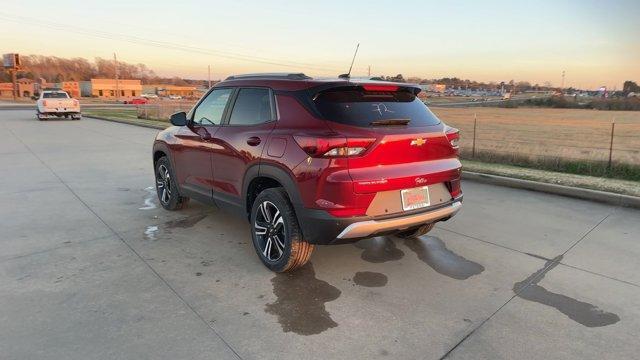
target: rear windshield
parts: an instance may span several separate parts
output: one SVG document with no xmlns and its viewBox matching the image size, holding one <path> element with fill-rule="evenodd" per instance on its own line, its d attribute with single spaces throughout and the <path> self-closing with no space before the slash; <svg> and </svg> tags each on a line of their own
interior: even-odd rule
<svg viewBox="0 0 640 360">
<path fill-rule="evenodd" d="M 338 88 L 319 93 L 314 99 L 315 106 L 325 119 L 349 125 L 364 127 L 375 126 L 386 126 L 396 124 L 409 127 L 427 126 L 439 124 L 440 120 L 428 109 L 426 105 L 413 94 L 407 91 L 387 92 L 377 91 L 373 92 L 355 88 Z"/>
<path fill-rule="evenodd" d="M 68 96 L 66 93 L 62 92 L 46 92 L 44 93 L 43 94 L 43 98 L 68 98 Z"/>
</svg>

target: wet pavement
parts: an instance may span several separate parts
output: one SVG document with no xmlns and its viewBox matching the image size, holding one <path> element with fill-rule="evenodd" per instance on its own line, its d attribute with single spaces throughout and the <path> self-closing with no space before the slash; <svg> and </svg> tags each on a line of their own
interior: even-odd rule
<svg viewBox="0 0 640 360">
<path fill-rule="evenodd" d="M 640 211 L 532 192 L 464 182 L 465 202 L 460 214 L 417 240 L 379 237 L 345 245 L 317 248 L 308 265 L 292 274 L 274 274 L 266 270 L 254 254 L 247 221 L 192 201 L 184 211 L 168 212 L 157 205 L 149 150 L 155 130 L 94 120 L 38 122 L 30 111 L 0 111 L 0 212 L 0 359 L 111 359 L 116 358 L 189 359 L 341 359 L 459 359 L 637 358 L 640 332 Z"/>
</svg>

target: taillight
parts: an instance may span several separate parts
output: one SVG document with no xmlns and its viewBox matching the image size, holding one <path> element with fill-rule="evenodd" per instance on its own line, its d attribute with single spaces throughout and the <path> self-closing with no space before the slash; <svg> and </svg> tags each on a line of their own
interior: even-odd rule
<svg viewBox="0 0 640 360">
<path fill-rule="evenodd" d="M 451 181 L 447 183 L 447 186 L 453 199 L 457 197 L 461 194 L 461 191 L 460 180 L 458 179 Z"/>
<path fill-rule="evenodd" d="M 350 157 L 360 155 L 366 151 L 367 149 L 375 140 L 370 138 L 356 138 L 334 137 L 317 137 L 311 136 L 295 135 L 294 138 L 297 144 L 311 157 L 327 157 L 331 158 L 336 157 Z"/>
<path fill-rule="evenodd" d="M 445 134 L 452 147 L 457 151 L 459 148 L 459 141 L 460 137 L 458 129 L 447 126 L 445 130 Z"/>
<path fill-rule="evenodd" d="M 73 102 L 74 106 L 78 106 L 79 105 L 79 101 L 75 99 L 73 99 Z"/>
</svg>

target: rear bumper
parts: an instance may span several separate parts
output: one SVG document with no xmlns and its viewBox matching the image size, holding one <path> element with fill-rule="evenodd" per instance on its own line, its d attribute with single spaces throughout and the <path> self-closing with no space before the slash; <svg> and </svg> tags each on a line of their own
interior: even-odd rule
<svg viewBox="0 0 640 360">
<path fill-rule="evenodd" d="M 462 205 L 462 201 L 456 201 L 452 203 L 440 208 L 426 212 L 417 214 L 404 216 L 385 220 L 369 220 L 353 223 L 346 227 L 337 237 L 337 239 L 350 239 L 368 237 L 375 234 L 400 229 L 405 229 L 417 226 L 422 224 L 431 223 L 445 218 L 449 218 L 457 213 L 460 209 Z"/>
<path fill-rule="evenodd" d="M 39 117 L 52 117 L 71 116 L 81 116 L 81 112 L 79 111 L 48 111 L 44 112 L 38 112 Z"/>
<path fill-rule="evenodd" d="M 331 216 L 326 211 L 300 208 L 296 210 L 304 238 L 310 243 L 323 245 L 348 243 L 375 236 L 388 235 L 407 229 L 418 227 L 424 224 L 447 220 L 453 216 L 462 208 L 462 195 L 450 201 L 430 208 L 393 216 L 340 218 Z"/>
</svg>

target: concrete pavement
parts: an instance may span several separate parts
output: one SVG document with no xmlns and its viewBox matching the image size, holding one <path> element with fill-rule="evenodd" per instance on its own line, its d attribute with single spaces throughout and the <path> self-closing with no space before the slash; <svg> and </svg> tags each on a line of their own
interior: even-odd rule
<svg viewBox="0 0 640 360">
<path fill-rule="evenodd" d="M 0 358 L 5 359 L 183 359 L 289 359 L 309 358 L 332 359 L 438 359 L 557 358 L 604 359 L 637 358 L 640 332 L 640 228 L 640 211 L 551 195 L 470 182 L 464 182 L 465 200 L 462 212 L 449 222 L 439 224 L 430 235 L 408 242 L 389 237 L 370 239 L 357 244 L 317 248 L 308 267 L 296 273 L 275 275 L 264 268 L 253 251 L 247 222 L 196 202 L 180 213 L 159 209 L 154 193 L 150 149 L 155 130 L 96 120 L 37 122 L 31 111 L 5 110 L 0 111 L 0 299 Z"/>
</svg>

